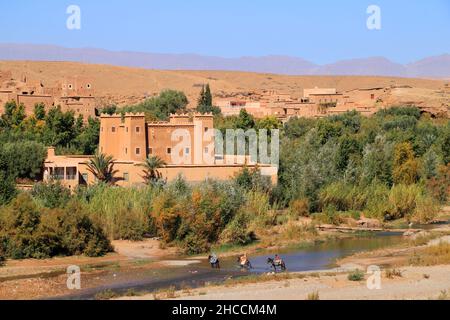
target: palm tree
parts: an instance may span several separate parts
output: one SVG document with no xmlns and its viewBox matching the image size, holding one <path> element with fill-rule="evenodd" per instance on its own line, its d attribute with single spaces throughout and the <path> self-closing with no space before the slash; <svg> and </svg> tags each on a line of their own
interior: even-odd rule
<svg viewBox="0 0 450 320">
<path fill-rule="evenodd" d="M 145 172 L 144 178 L 148 184 L 155 182 L 156 182 L 162 178 L 162 174 L 157 170 L 159 169 L 166 166 L 166 162 L 157 156 L 149 156 L 144 163 L 139 166 L 145 167 L 144 168 L 144 174 Z"/>
<path fill-rule="evenodd" d="M 112 183 L 114 178 L 114 174 L 117 173 L 117 170 L 114 170 L 114 163 L 115 161 L 112 156 L 108 156 L 104 154 L 100 153 L 92 158 L 87 165 L 87 170 L 93 174 L 97 179 L 100 182 Z"/>
</svg>

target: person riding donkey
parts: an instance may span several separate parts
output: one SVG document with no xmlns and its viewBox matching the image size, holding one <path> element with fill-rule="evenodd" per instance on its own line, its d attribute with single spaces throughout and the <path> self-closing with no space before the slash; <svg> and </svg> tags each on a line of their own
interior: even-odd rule
<svg viewBox="0 0 450 320">
<path fill-rule="evenodd" d="M 275 272 L 277 271 L 277 267 L 278 267 L 283 271 L 287 270 L 286 269 L 286 267 L 285 263 L 281 257 L 277 254 L 276 254 L 274 259 L 270 258 L 267 259 L 267 262 Z"/>
<path fill-rule="evenodd" d="M 216 254 L 217 253 L 212 253 L 208 258 L 208 259 L 210 263 L 212 268 L 220 269 L 220 263 L 219 259 Z"/>
<path fill-rule="evenodd" d="M 251 269 L 252 267 L 252 266 L 248 258 L 247 253 L 245 253 L 237 259 L 241 267 L 242 268 L 246 268 Z"/>
</svg>

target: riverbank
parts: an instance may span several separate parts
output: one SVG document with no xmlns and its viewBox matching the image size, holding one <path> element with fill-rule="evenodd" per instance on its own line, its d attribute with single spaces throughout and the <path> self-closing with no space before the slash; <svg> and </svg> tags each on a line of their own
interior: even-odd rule
<svg viewBox="0 0 450 320">
<path fill-rule="evenodd" d="M 448 227 L 442 227 L 431 233 L 423 233 L 396 246 L 355 254 L 338 260 L 336 268 L 322 271 L 283 273 L 278 274 L 268 273 L 227 280 L 220 284 L 216 284 L 194 289 L 187 288 L 177 291 L 173 288 L 144 295 L 140 297 L 127 297 L 122 299 L 168 299 L 207 300 L 234 299 L 241 300 L 254 299 L 258 300 L 275 299 L 290 299 L 299 300 L 311 298 L 317 294 L 320 299 L 362 300 L 383 299 L 432 299 L 445 298 L 450 292 L 450 279 L 448 275 L 450 268 L 450 238 L 448 234 Z M 370 275 L 364 273 L 368 266 L 377 265 L 381 271 L 381 281 L 382 285 L 380 290 L 369 290 L 366 281 Z M 361 269 L 363 277 L 360 281 L 349 281 L 349 274 Z"/>
<path fill-rule="evenodd" d="M 83 289 L 103 285 L 106 281 L 103 276 L 119 270 L 130 270 L 142 268 L 153 269 L 170 264 L 165 260 L 177 257 L 177 250 L 173 248 L 161 248 L 159 240 L 153 239 L 148 239 L 140 242 L 122 241 L 113 241 L 115 252 L 102 257 L 92 258 L 84 256 L 58 257 L 39 260 L 35 259 L 15 260 L 8 260 L 4 266 L 0 267 L 0 299 L 37 299 L 72 294 L 66 285 L 67 277 L 67 268 L 74 265 L 81 268 Z"/>
<path fill-rule="evenodd" d="M 167 290 L 175 285 L 179 288 L 201 287 L 209 283 L 232 283 L 228 280 L 244 281 L 247 277 L 235 269 L 235 256 L 243 252 L 247 252 L 255 264 L 259 266 L 258 271 L 250 276 L 262 281 L 271 280 L 258 275 L 268 271 L 264 258 L 274 252 L 285 253 L 291 270 L 289 281 L 303 275 L 294 271 L 317 270 L 317 263 L 324 268 L 335 258 L 348 257 L 338 261 L 339 265 L 358 265 L 363 268 L 368 264 L 377 262 L 381 265 L 394 264 L 387 260 L 401 256 L 400 251 L 391 250 L 410 250 L 405 253 L 411 253 L 411 245 L 402 235 L 392 236 L 377 236 L 366 234 L 313 230 L 306 221 L 298 221 L 296 225 L 290 225 L 293 231 L 301 231 L 301 236 L 286 237 L 286 232 L 282 226 L 269 230 L 264 238 L 246 247 L 227 247 L 215 248 L 219 253 L 225 272 L 211 272 L 205 256 L 182 256 L 176 248 L 162 247 L 160 241 L 153 239 L 138 242 L 118 241 L 113 242 L 116 252 L 100 258 L 74 257 L 58 258 L 42 260 L 8 260 L 6 266 L 0 268 L 0 299 L 35 299 L 48 298 L 91 299 L 101 297 L 105 291 L 112 297 L 129 294 L 133 296 L 161 290 Z M 71 265 L 78 265 L 82 270 L 82 292 L 68 291 L 66 284 L 67 279 L 66 268 Z M 402 244 L 392 248 L 393 243 L 398 244 L 399 240 L 391 241 L 390 238 L 400 238 Z M 352 255 L 352 250 L 357 250 L 361 255 Z M 305 265 L 295 266 L 298 261 L 307 263 Z M 313 253 L 310 265 L 307 257 Z M 382 258 L 387 259 L 384 263 L 380 263 Z M 383 249 L 373 251 L 378 246 Z M 320 259 L 314 258 L 316 254 Z"/>
<path fill-rule="evenodd" d="M 139 297 L 125 297 L 121 300 L 137 300 L 160 299 L 166 298 L 188 300 L 273 300 L 306 300 L 310 299 L 331 300 L 396 300 L 413 299 L 417 300 L 442 299 L 450 297 L 450 277 L 448 276 L 450 265 L 421 267 L 406 267 L 401 269 L 401 275 L 389 279 L 384 272 L 381 281 L 381 290 L 371 290 L 367 288 L 366 279 L 359 281 L 349 281 L 346 273 L 338 273 L 330 275 L 329 271 L 311 274 L 306 273 L 297 275 L 298 278 L 292 279 L 269 280 L 262 282 L 242 285 L 238 284 L 231 287 L 224 286 L 208 287 L 196 289 L 185 289 L 181 291 L 162 291 L 156 294 L 151 294 Z"/>
</svg>

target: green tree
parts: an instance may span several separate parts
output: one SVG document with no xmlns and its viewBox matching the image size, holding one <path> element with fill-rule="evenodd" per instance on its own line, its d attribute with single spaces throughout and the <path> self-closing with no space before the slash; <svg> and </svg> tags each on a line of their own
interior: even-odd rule
<svg viewBox="0 0 450 320">
<path fill-rule="evenodd" d="M 112 156 L 108 156 L 104 154 L 96 154 L 87 164 L 87 170 L 93 174 L 99 182 L 109 183 L 113 183 L 114 179 L 114 176 L 117 172 L 117 170 L 114 170 L 114 163 L 115 161 Z"/>
<path fill-rule="evenodd" d="M 144 112 L 148 117 L 156 120 L 160 120 L 164 121 L 169 118 L 170 114 L 174 114 L 180 112 L 186 112 L 189 101 L 184 93 L 180 91 L 170 90 L 163 90 L 158 97 L 153 97 L 144 101 L 143 103 L 137 105 L 125 107 L 117 111 L 124 112 Z"/>
<path fill-rule="evenodd" d="M 46 123 L 45 127 L 43 140 L 46 145 L 51 145 L 57 147 L 59 146 L 64 147 L 68 147 L 71 143 L 75 137 L 77 133 L 76 128 L 76 123 L 75 116 L 73 111 L 66 112 L 62 112 L 60 107 L 55 107 L 50 109 L 45 120 Z"/>
<path fill-rule="evenodd" d="M 236 127 L 237 129 L 241 129 L 245 130 L 250 129 L 255 127 L 255 121 L 253 116 L 248 113 L 245 109 L 241 109 L 237 120 Z"/>
<path fill-rule="evenodd" d="M 5 171 L 0 168 L 0 206 L 7 204 L 12 200 L 17 193 L 15 186 L 15 183 L 13 178 L 7 174 L 7 171 Z"/>
<path fill-rule="evenodd" d="M 46 115 L 45 104 L 41 103 L 36 103 L 34 107 L 34 115 L 37 120 L 44 120 Z"/>
<path fill-rule="evenodd" d="M 157 156 L 151 156 L 146 159 L 146 161 L 141 165 L 144 169 L 144 178 L 147 184 L 151 184 L 157 182 L 162 179 L 162 174 L 159 170 L 159 169 L 164 167 L 168 164 L 167 163 Z"/>
<path fill-rule="evenodd" d="M 18 178 L 29 179 L 35 179 L 39 177 L 41 173 L 43 163 L 46 156 L 46 149 L 42 144 L 34 141 L 26 141 L 8 142 L 0 145 L 0 154 L 7 169 L 8 175 L 14 179 Z"/>
<path fill-rule="evenodd" d="M 99 142 L 100 124 L 100 120 L 89 117 L 87 125 L 82 128 L 78 136 L 75 138 L 73 143 L 77 146 L 77 148 L 82 154 L 86 155 L 90 155 L 95 154 L 98 147 Z"/>
<path fill-rule="evenodd" d="M 207 107 L 211 107 L 213 104 L 212 96 L 211 91 L 209 84 L 205 85 L 207 86 L 202 86 L 202 91 L 201 89 L 200 95 L 198 101 L 198 107 L 202 107 L 200 106 Z"/>
<path fill-rule="evenodd" d="M 392 185 L 392 167 L 393 147 L 392 143 L 387 142 L 385 136 L 376 136 L 374 143 L 366 145 L 363 152 L 363 157 L 361 167 L 362 174 L 361 177 L 361 182 L 365 185 L 370 185 L 375 180 L 383 183 L 386 185 Z"/>
<path fill-rule="evenodd" d="M 104 107 L 99 110 L 99 114 L 105 113 L 106 114 L 112 115 L 116 113 L 118 108 L 117 107 L 116 105 L 111 105 Z"/>
<path fill-rule="evenodd" d="M 31 194 L 35 200 L 43 206 L 49 208 L 64 208 L 69 201 L 71 197 L 71 193 L 69 189 L 66 188 L 58 181 L 55 182 L 45 183 L 39 183 L 34 185 L 32 189 Z"/>
<path fill-rule="evenodd" d="M 393 170 L 393 179 L 394 183 L 404 184 L 408 185 L 413 184 L 418 181 L 419 175 L 419 168 L 417 160 L 415 158 L 412 146 L 410 143 L 405 142 L 397 145 L 395 149 L 394 157 Z"/>
<path fill-rule="evenodd" d="M 351 156 L 358 155 L 361 153 L 361 147 L 358 140 L 348 135 L 346 135 L 340 138 L 339 149 L 336 161 L 337 168 L 342 172 L 346 171 Z"/>
<path fill-rule="evenodd" d="M 14 101 L 10 101 L 5 104 L 4 108 L 4 112 L 2 116 L 1 117 L 1 123 L 2 127 L 9 128 L 14 128 L 19 126 L 26 117 L 24 105 L 23 104 L 17 105 L 18 104 Z"/>
</svg>

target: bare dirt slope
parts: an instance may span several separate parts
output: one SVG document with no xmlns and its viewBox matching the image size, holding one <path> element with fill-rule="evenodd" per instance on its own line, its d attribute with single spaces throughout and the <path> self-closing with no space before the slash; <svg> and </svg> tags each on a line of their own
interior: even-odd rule
<svg viewBox="0 0 450 320">
<path fill-rule="evenodd" d="M 361 88 L 387 87 L 392 86 L 409 88 L 404 90 L 407 96 L 403 100 L 401 90 L 397 91 L 400 100 L 411 101 L 417 100 L 422 101 L 429 95 L 441 92 L 449 81 L 407 78 L 356 76 L 292 76 L 245 72 L 215 71 L 165 71 L 103 65 L 67 62 L 0 61 L 0 70 L 11 70 L 15 78 L 20 78 L 25 73 L 29 79 L 42 80 L 44 86 L 54 86 L 55 82 L 64 77 L 77 75 L 90 78 L 95 88 L 100 104 L 113 103 L 124 105 L 140 102 L 147 97 L 158 93 L 164 89 L 173 89 L 185 91 L 191 103 L 195 103 L 202 84 L 209 83 L 216 96 L 222 96 L 246 94 L 254 91 L 266 89 L 289 93 L 295 97 L 301 96 L 304 88 L 323 87 L 335 87 L 340 91 L 346 91 Z"/>
</svg>

